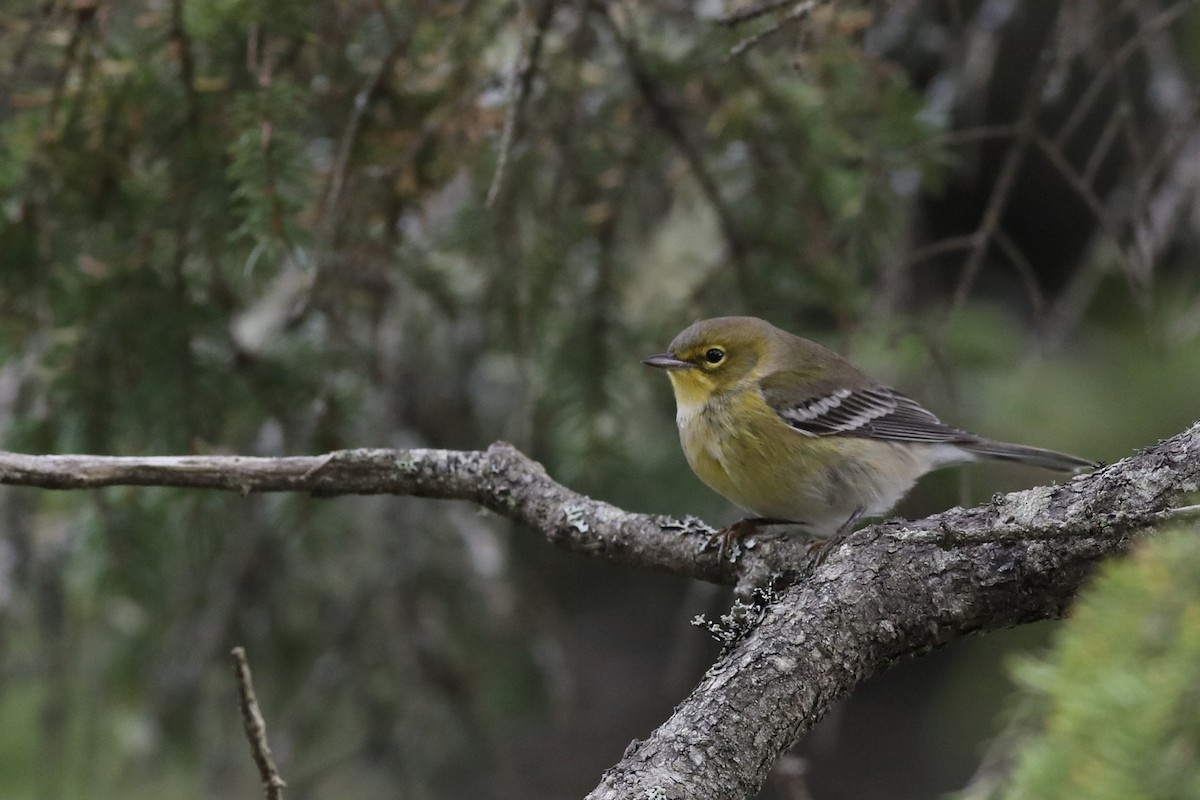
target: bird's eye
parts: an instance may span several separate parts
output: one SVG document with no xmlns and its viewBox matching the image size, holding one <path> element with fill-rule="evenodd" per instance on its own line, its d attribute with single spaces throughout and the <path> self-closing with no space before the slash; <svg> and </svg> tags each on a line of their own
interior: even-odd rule
<svg viewBox="0 0 1200 800">
<path fill-rule="evenodd" d="M 725 351 L 719 348 L 711 348 L 705 352 L 705 358 L 707 362 L 714 365 L 719 363 L 725 358 Z"/>
</svg>

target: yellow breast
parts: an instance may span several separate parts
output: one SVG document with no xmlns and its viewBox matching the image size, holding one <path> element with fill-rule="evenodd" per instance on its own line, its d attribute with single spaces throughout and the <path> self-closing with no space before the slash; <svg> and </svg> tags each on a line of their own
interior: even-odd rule
<svg viewBox="0 0 1200 800">
<path fill-rule="evenodd" d="M 766 403 L 759 393 L 751 391 L 729 394 L 710 394 L 701 399 L 693 392 L 680 393 L 677 386 L 677 420 L 681 443 L 689 464 L 701 480 L 724 497 L 757 516 L 803 523 L 817 535 L 830 535 L 861 507 L 869 514 L 880 514 L 889 509 L 924 469 L 912 464 L 912 449 L 876 440 L 848 437 L 808 437 L 790 428 Z"/>
<path fill-rule="evenodd" d="M 822 444 L 796 441 L 801 435 L 789 429 L 757 394 L 744 393 L 740 395 L 712 395 L 703 403 L 678 402 L 677 420 L 682 446 L 690 466 L 700 479 L 729 500 L 759 516 L 798 520 L 795 512 L 812 504 L 815 484 L 798 480 L 812 469 L 800 469 L 805 450 L 825 450 Z M 794 445 L 804 445 L 805 449 L 797 451 Z"/>
</svg>

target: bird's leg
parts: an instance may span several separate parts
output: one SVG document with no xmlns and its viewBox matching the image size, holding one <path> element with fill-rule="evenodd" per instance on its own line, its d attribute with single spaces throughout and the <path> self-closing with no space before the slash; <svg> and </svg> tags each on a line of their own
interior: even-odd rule
<svg viewBox="0 0 1200 800">
<path fill-rule="evenodd" d="M 810 548 L 810 552 L 813 557 L 813 569 L 821 566 L 834 548 L 840 544 L 853 530 L 855 525 L 861 520 L 865 513 L 865 507 L 859 507 L 854 511 L 832 536 L 825 540 L 818 542 L 814 542 Z"/>
<path fill-rule="evenodd" d="M 834 538 L 843 538 L 851 532 L 856 524 L 861 520 L 865 512 L 865 507 L 858 507 L 839 528 Z"/>
<path fill-rule="evenodd" d="M 740 520 L 713 534 L 706 543 L 704 549 L 708 550 L 714 547 L 718 548 L 718 558 L 723 560 L 734 545 L 757 528 L 770 525 L 790 524 L 792 525 L 799 524 L 792 521 L 773 518 L 754 517 Z"/>
</svg>

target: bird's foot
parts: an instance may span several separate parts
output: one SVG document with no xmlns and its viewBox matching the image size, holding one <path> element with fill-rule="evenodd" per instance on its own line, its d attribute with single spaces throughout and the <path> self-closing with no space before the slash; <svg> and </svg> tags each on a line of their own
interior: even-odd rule
<svg viewBox="0 0 1200 800">
<path fill-rule="evenodd" d="M 723 560 L 728 556 L 732 560 L 736 560 L 738 545 L 743 538 L 752 533 L 758 528 L 771 525 L 790 524 L 798 524 L 791 521 L 771 518 L 754 517 L 740 520 L 713 534 L 705 544 L 704 550 L 709 550 L 715 547 L 718 551 L 718 558 Z"/>
<path fill-rule="evenodd" d="M 859 520 L 864 516 L 865 509 L 860 507 L 853 512 L 850 516 L 837 530 L 832 536 L 826 539 L 811 542 L 808 546 L 810 559 L 814 570 L 822 566 L 828 557 L 850 534 Z"/>
</svg>

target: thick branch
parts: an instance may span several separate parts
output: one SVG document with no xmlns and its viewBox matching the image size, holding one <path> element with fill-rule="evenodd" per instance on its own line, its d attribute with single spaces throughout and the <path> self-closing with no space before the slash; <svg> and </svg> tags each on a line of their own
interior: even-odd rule
<svg viewBox="0 0 1200 800">
<path fill-rule="evenodd" d="M 754 794 L 777 759 L 859 683 L 905 656 L 925 651 L 970 634 L 1060 615 L 1099 559 L 1128 547 L 1134 534 L 1170 506 L 1174 499 L 1200 485 L 1200 423 L 1140 455 L 1062 485 L 1014 493 L 972 510 L 955 509 L 917 522 L 889 522 L 859 531 L 838 547 L 811 577 L 787 589 L 738 645 L 710 669 L 696 689 L 647 740 L 631 746 L 588 798 L 740 798 Z"/>
</svg>

